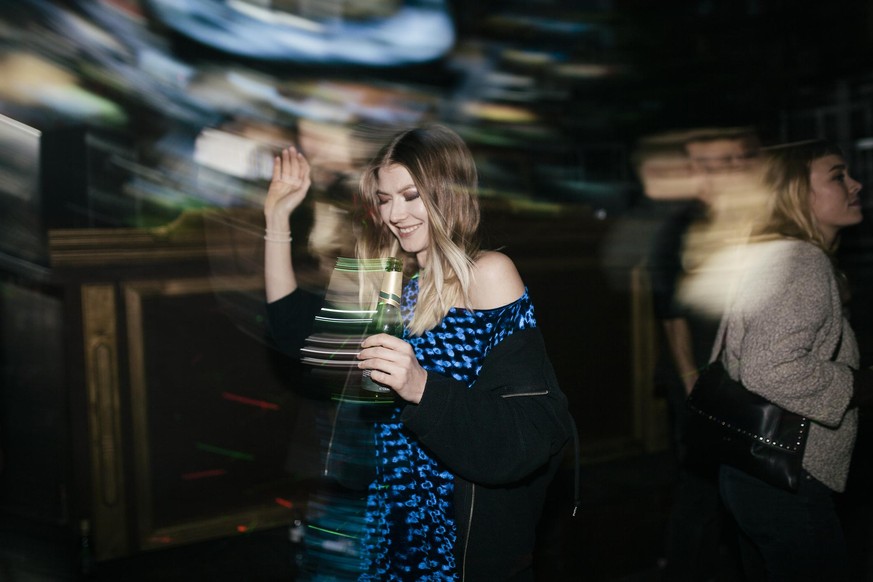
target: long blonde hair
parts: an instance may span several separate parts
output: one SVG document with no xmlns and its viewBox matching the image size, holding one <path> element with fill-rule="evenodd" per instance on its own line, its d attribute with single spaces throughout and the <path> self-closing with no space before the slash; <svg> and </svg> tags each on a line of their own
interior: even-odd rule
<svg viewBox="0 0 873 582">
<path fill-rule="evenodd" d="M 765 186 L 772 192 L 770 216 L 758 234 L 765 235 L 773 235 L 796 238 L 814 244 L 830 255 L 835 250 L 837 241 L 830 245 L 826 241 L 818 226 L 811 207 L 811 195 L 812 189 L 810 179 L 811 165 L 814 160 L 830 155 L 844 156 L 840 148 L 825 140 L 814 140 L 772 149 L 767 152 L 767 167 L 764 177 Z"/>
<path fill-rule="evenodd" d="M 382 148 L 364 170 L 360 179 L 359 208 L 363 213 L 363 227 L 356 246 L 356 253 L 359 258 L 380 258 L 388 255 L 395 238 L 382 221 L 378 208 L 377 188 L 379 171 L 398 164 L 408 171 L 421 197 L 427 213 L 429 230 L 428 265 L 420 272 L 419 293 L 414 315 L 408 331 L 417 336 L 438 324 L 452 306 L 469 306 L 469 291 L 472 283 L 474 262 L 480 253 L 479 232 L 480 211 L 477 197 L 478 175 L 472 155 L 463 140 L 453 130 L 441 125 L 431 125 L 399 132 Z M 410 257 L 406 265 L 414 264 L 414 257 Z"/>
</svg>

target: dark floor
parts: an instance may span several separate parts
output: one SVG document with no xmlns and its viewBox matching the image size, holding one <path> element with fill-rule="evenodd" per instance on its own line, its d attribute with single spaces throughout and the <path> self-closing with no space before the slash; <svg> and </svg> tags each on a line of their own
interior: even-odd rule
<svg viewBox="0 0 873 582">
<path fill-rule="evenodd" d="M 659 579 L 657 563 L 661 553 L 661 539 L 670 504 L 674 470 L 668 454 L 640 456 L 582 467 L 582 505 L 575 518 L 570 516 L 572 504 L 555 508 L 554 527 L 544 535 L 540 579 L 548 581 L 646 581 Z M 283 528 L 139 555 L 131 558 L 94 564 L 91 579 L 109 581 L 248 581 L 295 580 L 294 556 L 288 529 Z M 7 582 L 65 581 L 78 579 L 79 542 L 58 528 L 30 523 L 8 515 L 0 518 L 0 580 Z"/>
<path fill-rule="evenodd" d="M 538 563 L 539 582 L 660 582 L 664 531 L 672 504 L 676 474 L 672 457 L 665 453 L 629 457 L 614 461 L 583 465 L 581 477 L 581 506 L 575 518 L 570 516 L 572 507 L 570 490 L 557 492 L 558 503 L 549 511 L 549 528 L 542 532 Z M 320 582 L 337 582 L 342 579 L 322 572 L 300 578 L 296 575 L 295 552 L 286 527 L 136 555 L 129 558 L 94 564 L 88 576 L 81 575 L 81 542 L 62 528 L 29 522 L 18 517 L 0 514 L 0 582 L 62 582 L 88 579 L 101 582 L 249 582 L 312 580 Z M 873 487 L 873 470 L 850 479 L 850 488 L 839 501 L 855 570 L 855 580 L 873 582 L 873 500 L 868 493 Z M 743 582 L 732 554 L 723 547 L 719 571 L 712 582 Z M 871 450 L 862 439 L 859 450 L 865 454 Z M 570 478 L 563 480 L 569 490 Z"/>
<path fill-rule="evenodd" d="M 538 580 L 542 582 L 659 582 L 664 533 L 673 498 L 676 473 L 671 455 L 659 453 L 582 466 L 581 481 L 582 506 L 573 518 L 569 478 L 565 480 L 567 491 L 558 491 L 556 507 L 548 509 L 550 527 L 542 532 L 538 563 Z M 30 522 L 14 516 L 0 514 L 0 582 L 56 582 L 88 579 L 103 582 L 240 582 L 312 580 L 330 582 L 342 580 L 323 572 L 303 577 L 296 576 L 294 545 L 290 543 L 289 528 L 281 528 L 136 555 L 129 558 L 93 564 L 89 576 L 82 576 L 80 541 L 61 528 Z M 842 513 L 858 581 L 873 581 L 873 532 L 873 502 L 868 492 L 873 486 L 873 479 L 858 477 L 838 503 Z M 719 571 L 712 582 L 743 582 L 732 555 L 723 547 Z"/>
</svg>

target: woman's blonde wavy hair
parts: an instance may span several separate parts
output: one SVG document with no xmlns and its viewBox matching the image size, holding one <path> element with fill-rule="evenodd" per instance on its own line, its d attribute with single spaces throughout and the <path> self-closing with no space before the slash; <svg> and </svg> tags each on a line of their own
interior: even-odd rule
<svg viewBox="0 0 873 582">
<path fill-rule="evenodd" d="M 363 171 L 360 180 L 359 209 L 363 214 L 362 228 L 356 246 L 357 258 L 381 258 L 390 256 L 396 238 L 384 224 L 379 213 L 377 190 L 379 171 L 398 164 L 409 172 L 427 211 L 430 242 L 426 268 L 421 268 L 417 303 L 409 331 L 414 335 L 419 335 L 437 325 L 452 307 L 470 305 L 469 292 L 473 277 L 473 266 L 480 253 L 478 230 L 480 213 L 477 196 L 478 176 L 473 156 L 464 142 L 453 130 L 441 125 L 432 125 L 400 132 L 384 145 Z M 415 271 L 415 257 L 409 255 L 404 262 L 408 275 Z"/>
<path fill-rule="evenodd" d="M 767 153 L 764 185 L 772 193 L 769 217 L 758 233 L 764 235 L 791 237 L 806 241 L 816 245 L 830 255 L 835 250 L 838 240 L 829 245 L 822 234 L 812 211 L 810 174 L 812 161 L 830 155 L 844 156 L 842 150 L 835 145 L 825 140 L 814 140 L 771 149 Z"/>
</svg>

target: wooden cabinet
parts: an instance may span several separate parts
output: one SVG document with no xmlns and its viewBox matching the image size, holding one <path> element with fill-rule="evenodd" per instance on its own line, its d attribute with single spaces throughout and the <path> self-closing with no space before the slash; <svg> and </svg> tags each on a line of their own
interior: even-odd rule
<svg viewBox="0 0 873 582">
<path fill-rule="evenodd" d="M 267 345 L 262 284 L 260 227 L 248 229 L 246 212 L 185 214 L 179 221 L 162 229 L 53 229 L 49 234 L 50 268 L 34 270 L 3 269 L 2 305 L 4 378 L 2 427 L 6 464 L 2 479 L 4 510 L 75 527 L 82 518 L 90 522 L 96 556 L 100 561 L 142 551 L 290 523 L 301 503 L 294 467 L 286 466 L 286 453 L 293 438 L 299 401 L 294 366 Z"/>
</svg>

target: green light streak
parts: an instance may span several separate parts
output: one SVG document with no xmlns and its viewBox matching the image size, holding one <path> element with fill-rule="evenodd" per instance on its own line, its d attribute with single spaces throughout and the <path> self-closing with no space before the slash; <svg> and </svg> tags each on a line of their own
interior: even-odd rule
<svg viewBox="0 0 873 582">
<path fill-rule="evenodd" d="M 196 447 L 197 449 L 222 455 L 241 460 L 254 461 L 254 456 L 250 454 L 231 450 L 215 446 L 202 443 L 196 443 Z"/>
<path fill-rule="evenodd" d="M 310 524 L 308 524 L 307 527 L 321 532 L 348 538 L 353 539 L 359 539 L 359 536 L 341 533 L 336 531 L 318 527 Z"/>
</svg>

